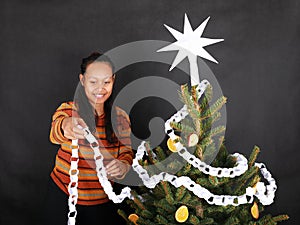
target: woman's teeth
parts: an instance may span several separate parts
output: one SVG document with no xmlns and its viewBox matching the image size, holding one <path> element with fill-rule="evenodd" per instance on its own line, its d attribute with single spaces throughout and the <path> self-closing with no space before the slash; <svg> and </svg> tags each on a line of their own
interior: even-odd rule
<svg viewBox="0 0 300 225">
<path fill-rule="evenodd" d="M 97 97 L 95 98 L 101 98 L 105 95 L 96 94 L 98 95 L 94 95 Z"/>
</svg>

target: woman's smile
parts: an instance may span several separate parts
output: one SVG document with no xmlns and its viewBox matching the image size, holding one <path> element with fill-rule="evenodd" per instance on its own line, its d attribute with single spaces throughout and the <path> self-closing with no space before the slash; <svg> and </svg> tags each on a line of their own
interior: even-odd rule
<svg viewBox="0 0 300 225">
<path fill-rule="evenodd" d="M 95 94 L 96 99 L 102 99 L 105 95 L 106 94 Z"/>
</svg>

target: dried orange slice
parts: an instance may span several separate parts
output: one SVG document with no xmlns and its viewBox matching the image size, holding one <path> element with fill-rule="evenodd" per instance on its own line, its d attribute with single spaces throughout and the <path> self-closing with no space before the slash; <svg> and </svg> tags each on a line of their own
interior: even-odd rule
<svg viewBox="0 0 300 225">
<path fill-rule="evenodd" d="M 175 214 L 175 218 L 177 222 L 183 223 L 184 222 L 188 219 L 189 213 L 187 206 L 183 205 L 184 206 L 180 206 L 177 210 Z"/>
<path fill-rule="evenodd" d="M 170 137 L 167 141 L 167 145 L 170 150 L 170 151 L 175 152 L 177 152 L 176 145 L 175 147 L 175 143 Z"/>
<path fill-rule="evenodd" d="M 251 213 L 253 217 L 253 218 L 258 219 L 259 217 L 259 211 L 258 206 L 256 202 L 254 202 L 253 206 L 251 208 Z"/>
<path fill-rule="evenodd" d="M 128 217 L 128 219 L 136 225 L 138 224 L 136 223 L 139 218 L 140 217 L 136 214 L 130 214 Z"/>
</svg>

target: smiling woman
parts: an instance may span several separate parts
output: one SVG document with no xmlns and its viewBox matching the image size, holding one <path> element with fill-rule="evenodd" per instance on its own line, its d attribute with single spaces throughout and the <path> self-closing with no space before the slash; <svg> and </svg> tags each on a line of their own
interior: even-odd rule
<svg viewBox="0 0 300 225">
<path fill-rule="evenodd" d="M 76 91 L 74 101 L 62 103 L 53 115 L 50 136 L 50 142 L 61 145 L 56 156 L 55 166 L 51 174 L 51 178 L 48 190 L 48 196 L 47 207 L 45 211 L 45 224 L 67 224 L 67 215 L 66 208 L 68 201 L 70 178 L 69 172 L 72 164 L 72 140 L 78 139 L 79 148 L 78 155 L 79 160 L 78 165 L 78 181 L 75 185 L 78 191 L 77 208 L 78 215 L 76 225 L 88 224 L 105 219 L 113 224 L 120 224 L 124 223 L 116 212 L 117 208 L 109 199 L 98 180 L 95 163 L 93 157 L 93 150 L 85 140 L 83 128 L 88 127 L 97 139 L 100 149 L 104 156 L 104 165 L 106 169 L 107 175 L 110 179 L 112 184 L 117 180 L 123 179 L 126 175 L 132 163 L 133 154 L 130 137 L 131 131 L 129 118 L 125 111 L 118 107 L 112 107 L 112 94 L 114 86 L 115 77 L 113 64 L 107 56 L 95 52 L 82 60 L 81 71 L 79 78 L 80 82 Z"/>
</svg>

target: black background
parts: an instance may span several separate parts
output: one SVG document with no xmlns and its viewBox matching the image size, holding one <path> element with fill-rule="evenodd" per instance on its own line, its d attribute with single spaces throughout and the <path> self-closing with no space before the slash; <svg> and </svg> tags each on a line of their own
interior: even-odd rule
<svg viewBox="0 0 300 225">
<path fill-rule="evenodd" d="M 275 1 L 216 1 L 212 0 L 182 1 L 177 0 L 93 1 L 66 0 L 40 1 L 15 1 L 3 0 L 1 4 L 0 24 L 1 30 L 1 91 L 0 168 L 0 225 L 38 224 L 38 216 L 43 206 L 43 199 L 57 147 L 49 142 L 48 138 L 52 114 L 61 102 L 72 99 L 78 80 L 79 66 L 82 58 L 95 50 L 104 52 L 123 44 L 134 41 L 153 39 L 173 42 L 175 38 L 163 27 L 164 23 L 182 32 L 184 12 L 188 14 L 193 28 L 199 25 L 207 16 L 212 16 L 203 36 L 214 38 L 225 38 L 224 42 L 205 48 L 219 61 L 219 65 L 205 61 L 216 76 L 225 96 L 228 97 L 226 141 L 229 152 L 240 152 L 248 156 L 255 144 L 262 149 L 257 161 L 265 163 L 277 181 L 278 188 L 274 203 L 270 206 L 266 207 L 266 211 L 274 214 L 286 213 L 292 218 L 283 224 L 300 224 L 299 212 L 300 190 L 299 174 L 300 108 L 299 102 L 300 86 L 299 46 L 300 19 L 299 2 L 295 0 Z M 131 115 L 132 124 L 135 135 L 145 138 L 148 121 L 143 118 L 144 112 L 171 116 L 168 105 L 157 99 L 152 102 L 142 100 Z M 138 77 L 151 75 L 151 70 L 156 64 L 133 67 L 127 72 L 126 78 L 121 76 L 118 85 L 119 89 Z M 188 82 L 187 78 L 183 77 L 178 83 Z M 166 65 L 162 70 L 166 72 L 170 66 Z"/>
</svg>

